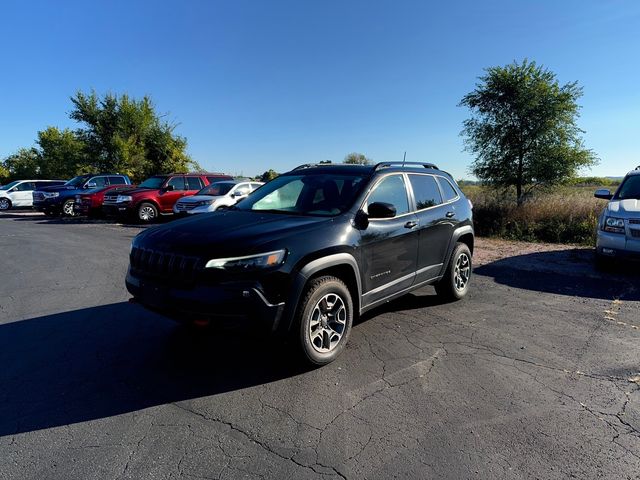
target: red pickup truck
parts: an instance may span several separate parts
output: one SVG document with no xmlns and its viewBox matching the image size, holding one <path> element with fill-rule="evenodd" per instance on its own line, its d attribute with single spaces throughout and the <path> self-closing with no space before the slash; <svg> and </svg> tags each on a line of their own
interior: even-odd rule
<svg viewBox="0 0 640 480">
<path fill-rule="evenodd" d="M 155 221 L 159 215 L 173 214 L 173 206 L 180 198 L 193 195 L 209 184 L 222 180 L 230 180 L 231 176 L 219 173 L 191 173 L 185 174 L 175 173 L 177 174 L 156 175 L 149 178 L 143 182 L 135 189 L 120 193 L 106 193 L 102 209 L 107 216 L 125 216 L 132 217 L 141 223 L 149 223 Z"/>
</svg>

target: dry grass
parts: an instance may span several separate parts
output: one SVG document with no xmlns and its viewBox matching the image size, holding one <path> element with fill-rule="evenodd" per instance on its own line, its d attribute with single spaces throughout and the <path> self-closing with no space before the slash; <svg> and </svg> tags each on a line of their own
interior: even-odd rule
<svg viewBox="0 0 640 480">
<path fill-rule="evenodd" d="M 593 194 L 597 187 L 561 187 L 553 191 L 539 192 L 526 201 L 522 206 L 517 207 L 512 194 L 500 192 L 482 186 L 466 186 L 462 188 L 474 204 L 474 214 L 477 235 L 492 236 L 517 240 L 594 245 L 597 219 L 605 205 L 605 201 L 594 198 Z"/>
</svg>

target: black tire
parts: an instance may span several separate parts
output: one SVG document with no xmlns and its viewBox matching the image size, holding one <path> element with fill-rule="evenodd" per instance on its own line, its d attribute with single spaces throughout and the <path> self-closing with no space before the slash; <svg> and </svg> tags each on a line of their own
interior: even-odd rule
<svg viewBox="0 0 640 480">
<path fill-rule="evenodd" d="M 439 296 L 446 300 L 453 301 L 459 300 L 466 296 L 468 292 L 472 273 L 472 257 L 469 247 L 463 243 L 457 243 L 452 254 L 443 277 L 435 286 L 436 291 Z"/>
<path fill-rule="evenodd" d="M 61 213 L 64 216 L 72 217 L 75 216 L 74 207 L 75 200 L 69 199 L 64 202 L 62 206 Z"/>
<path fill-rule="evenodd" d="M 153 204 L 149 202 L 142 202 L 138 207 L 136 211 L 137 213 L 137 220 L 142 223 L 151 223 L 157 220 L 158 216 L 158 211 L 157 207 Z"/>
<path fill-rule="evenodd" d="M 353 303 L 350 292 L 344 282 L 334 276 L 323 276 L 311 280 L 307 286 L 298 307 L 296 322 L 299 346 L 303 357 L 308 363 L 318 366 L 326 365 L 338 357 L 347 344 L 353 322 Z"/>
<path fill-rule="evenodd" d="M 7 211 L 11 209 L 12 207 L 12 203 L 10 199 L 6 198 L 0 198 L 0 211 Z"/>
</svg>

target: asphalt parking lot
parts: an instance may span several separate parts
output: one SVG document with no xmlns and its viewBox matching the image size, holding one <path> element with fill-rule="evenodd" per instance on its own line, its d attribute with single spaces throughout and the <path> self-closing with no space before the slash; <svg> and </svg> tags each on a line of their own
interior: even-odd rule
<svg viewBox="0 0 640 480">
<path fill-rule="evenodd" d="M 0 214 L 0 479 L 284 478 L 510 478 L 640 478 L 640 277 L 632 271 L 602 276 L 593 271 L 584 253 L 541 252 L 496 260 L 477 267 L 470 296 L 462 302 L 442 305 L 429 287 L 373 311 L 355 325 L 347 350 L 336 362 L 315 371 L 296 365 L 277 341 L 237 334 L 199 335 L 129 303 L 124 281 L 130 242 L 140 227 L 45 218 L 39 215 Z"/>
</svg>

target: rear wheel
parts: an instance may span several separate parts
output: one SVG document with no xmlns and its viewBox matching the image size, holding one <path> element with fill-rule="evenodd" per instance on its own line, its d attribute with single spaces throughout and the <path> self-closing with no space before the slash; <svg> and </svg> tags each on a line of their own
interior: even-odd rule
<svg viewBox="0 0 640 480">
<path fill-rule="evenodd" d="M 7 198 L 0 198 L 0 211 L 5 211 L 10 209 L 12 205 L 11 201 Z"/>
<path fill-rule="evenodd" d="M 331 276 L 324 276 L 312 280 L 307 287 L 299 307 L 296 325 L 298 326 L 298 340 L 303 356 L 309 363 L 320 366 L 330 363 L 337 358 L 345 347 L 349 336 L 353 321 L 353 302 L 347 286 L 338 278 Z"/>
<path fill-rule="evenodd" d="M 74 200 L 69 199 L 65 201 L 62 207 L 62 214 L 65 216 L 73 216 L 75 215 L 74 208 Z"/>
<path fill-rule="evenodd" d="M 463 298 L 468 292 L 472 269 L 472 257 L 469 247 L 463 243 L 458 243 L 455 247 L 443 278 L 435 285 L 436 291 L 442 298 L 449 300 L 458 300 Z"/>
<path fill-rule="evenodd" d="M 138 208 L 137 213 L 138 220 L 144 223 L 150 223 L 156 220 L 158 216 L 158 211 L 156 207 L 152 204 L 147 202 L 142 202 Z"/>
</svg>

